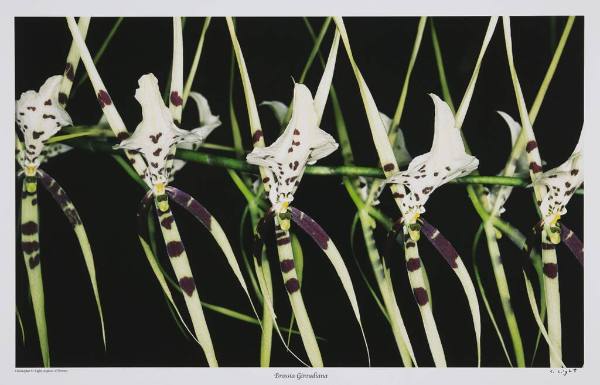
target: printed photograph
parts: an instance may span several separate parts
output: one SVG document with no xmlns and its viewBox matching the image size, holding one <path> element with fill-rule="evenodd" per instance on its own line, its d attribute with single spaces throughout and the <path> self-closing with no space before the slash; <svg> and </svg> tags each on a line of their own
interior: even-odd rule
<svg viewBox="0 0 600 385">
<path fill-rule="evenodd" d="M 280 376 L 324 376 L 312 368 L 345 367 L 581 368 L 584 364 L 584 163 L 584 16 L 348 17 L 14 17 L 15 118 L 15 306 L 14 365 L 18 368 L 55 368 L 276 367 Z"/>
</svg>

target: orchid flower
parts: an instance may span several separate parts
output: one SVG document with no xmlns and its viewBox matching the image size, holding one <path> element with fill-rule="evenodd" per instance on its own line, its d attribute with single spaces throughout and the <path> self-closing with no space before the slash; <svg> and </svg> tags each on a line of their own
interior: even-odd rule
<svg viewBox="0 0 600 385">
<path fill-rule="evenodd" d="M 379 159 L 396 202 L 403 216 L 394 227 L 394 231 L 398 231 L 402 223 L 402 231 L 410 236 L 410 240 L 405 240 L 404 245 L 406 264 L 410 283 L 420 311 L 435 365 L 447 366 L 441 342 L 432 312 L 427 285 L 418 250 L 417 241 L 421 231 L 449 264 L 460 281 L 466 294 L 473 321 L 477 345 L 477 361 L 480 365 L 480 348 L 481 326 L 478 301 L 473 283 L 458 253 L 439 231 L 424 220 L 419 220 L 420 224 L 415 223 L 425 210 L 423 206 L 435 189 L 446 182 L 469 173 L 478 167 L 478 159 L 466 153 L 458 127 L 461 125 L 474 88 L 474 81 L 470 83 L 464 99 L 465 103 L 456 121 L 451 109 L 435 95 L 431 94 L 435 107 L 434 139 L 431 151 L 415 158 L 411 161 L 406 171 L 400 172 L 382 119 L 372 94 L 354 58 L 344 23 L 342 17 L 335 17 L 334 21 L 341 36 L 357 82 Z M 491 17 L 485 37 L 483 47 L 487 47 L 498 18 Z M 476 71 L 471 78 L 476 79 Z M 394 238 L 388 236 L 388 241 Z"/>
<path fill-rule="evenodd" d="M 249 299 L 253 310 L 254 307 L 232 249 L 220 225 L 204 207 L 192 197 L 179 189 L 167 185 L 171 175 L 171 170 L 167 164 L 176 145 L 180 143 L 190 143 L 192 146 L 205 140 L 208 133 L 218 125 L 218 118 L 212 120 L 211 125 L 205 125 L 189 131 L 178 128 L 174 121 L 172 114 L 162 100 L 156 77 L 152 74 L 146 74 L 139 79 L 135 97 L 142 107 L 142 120 L 130 137 L 121 141 L 116 147 L 139 153 L 147 164 L 146 180 L 150 189 L 142 200 L 138 214 L 142 230 L 145 225 L 145 218 L 150 202 L 154 198 L 158 217 L 170 260 L 185 298 L 191 317 L 197 340 L 204 350 L 210 366 L 218 366 L 193 276 L 184 246 L 180 238 L 176 223 L 169 206 L 168 199 L 170 198 L 189 212 L 206 227 L 217 241 L 225 254 L 229 264 Z M 144 230 L 140 231 L 140 240 L 145 249 L 148 244 Z"/>
<path fill-rule="evenodd" d="M 563 163 L 559 166 L 543 173 L 535 180 L 534 184 L 545 186 L 546 192 L 539 206 L 543 217 L 543 221 L 555 226 L 562 216 L 567 213 L 567 205 L 576 190 L 580 187 L 584 180 L 583 165 L 583 152 L 581 138 L 579 142 L 570 157 Z"/>
<path fill-rule="evenodd" d="M 162 100 L 156 77 L 149 73 L 139 79 L 135 97 L 142 107 L 142 120 L 132 135 L 130 135 L 95 66 L 90 53 L 72 17 L 68 17 L 67 21 L 104 115 L 115 135 L 121 142 L 115 147 L 124 149 L 127 157 L 139 176 L 143 178 L 149 190 L 142 200 L 138 212 L 138 221 L 140 225 L 139 239 L 145 254 L 169 303 L 175 310 L 179 318 L 183 320 L 176 306 L 163 274 L 149 245 L 149 241 L 146 236 L 147 214 L 151 201 L 154 200 L 157 215 L 170 263 L 174 271 L 191 319 L 194 331 L 194 339 L 203 349 L 209 366 L 218 366 L 218 364 L 185 248 L 182 241 L 173 215 L 169 206 L 169 198 L 192 214 L 215 238 L 246 295 L 255 314 L 254 306 L 231 246 L 222 228 L 213 216 L 198 202 L 191 196 L 176 188 L 168 185 L 176 145 L 184 142 L 197 143 L 204 141 L 210 130 L 203 126 L 189 131 L 179 128 L 175 122 L 180 122 L 183 100 L 180 96 L 183 92 L 183 43 L 181 18 L 173 17 L 173 57 L 170 108 L 166 107 Z"/>
<path fill-rule="evenodd" d="M 269 199 L 275 212 L 282 220 L 282 229 L 289 230 L 289 218 L 284 218 L 288 205 L 293 201 L 295 192 L 299 184 L 307 165 L 312 164 L 330 154 L 338 148 L 338 144 L 333 137 L 318 127 L 317 117 L 311 93 L 305 85 L 296 83 L 294 87 L 293 110 L 291 119 L 281 136 L 269 147 L 261 148 L 255 148 L 247 157 L 248 163 L 265 167 L 271 171 L 274 179 L 269 181 Z"/>
<path fill-rule="evenodd" d="M 46 148 L 46 142 L 64 127 L 72 125 L 72 120 L 64 108 L 66 101 L 59 103 L 59 90 L 63 81 L 63 75 L 56 75 L 47 79 L 37 92 L 32 90 L 22 93 L 16 104 L 16 124 L 23 138 L 23 143 L 17 136 L 17 161 L 21 169 L 18 173 L 19 177 L 24 175 L 21 205 L 21 244 L 24 255 L 39 340 L 44 366 L 50 366 L 50 357 L 45 316 L 44 297 L 41 270 L 41 257 L 39 239 L 39 214 L 37 204 L 37 183 L 39 180 L 59 205 L 72 226 L 81 248 L 89 275 L 100 319 L 103 340 L 106 347 L 106 342 L 103 317 L 97 285 L 92 251 L 81 218 L 67 194 L 54 179 L 39 168 L 40 164 L 52 155 L 64 151 L 63 147 Z"/>
<path fill-rule="evenodd" d="M 312 164 L 336 150 L 338 145 L 333 137 L 320 129 L 319 126 L 332 82 L 340 36 L 336 31 L 325 68 L 314 99 L 308 88 L 302 84 L 294 83 L 294 94 L 292 104 L 292 115 L 286 128 L 279 138 L 270 146 L 265 148 L 262 130 L 248 72 L 232 19 L 226 18 L 246 98 L 254 149 L 247 157 L 248 163 L 259 165 L 261 176 L 272 207 L 261 221 L 256 235 L 257 239 L 254 255 L 256 268 L 259 272 L 258 262 L 262 249 L 261 243 L 264 238 L 264 225 L 275 217 L 275 232 L 277 240 L 277 247 L 282 275 L 306 351 L 313 366 L 323 366 L 321 354 L 300 291 L 300 286 L 295 267 L 290 235 L 290 219 L 311 236 L 331 261 L 351 303 L 352 309 L 360 327 L 370 365 L 370 357 L 354 289 L 349 274 L 342 258 L 334 243 L 321 227 L 309 216 L 297 209 L 290 206 L 307 164 Z M 262 284 L 261 289 L 268 305 L 272 307 L 272 300 Z M 275 322 L 275 315 L 273 310 L 271 314 Z"/>
<path fill-rule="evenodd" d="M 447 104 L 434 94 L 430 94 L 435 106 L 434 138 L 432 146 L 429 152 L 416 157 L 409 164 L 407 170 L 398 172 L 386 178 L 386 183 L 398 185 L 402 200 L 400 207 L 405 224 L 410 230 L 411 238 L 418 237 L 418 226 L 415 232 L 415 225 L 420 215 L 425 212 L 425 204 L 435 189 L 452 180 L 469 174 L 478 167 L 478 159 L 466 153 L 460 132 L 456 127 L 454 115 Z"/>
</svg>

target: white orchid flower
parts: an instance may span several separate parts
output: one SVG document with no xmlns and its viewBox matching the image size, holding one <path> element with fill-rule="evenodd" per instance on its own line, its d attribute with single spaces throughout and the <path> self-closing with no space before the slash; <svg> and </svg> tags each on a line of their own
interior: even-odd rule
<svg viewBox="0 0 600 385">
<path fill-rule="evenodd" d="M 290 120 L 285 130 L 275 142 L 266 148 L 255 148 L 247 157 L 248 163 L 266 167 L 271 171 L 274 180 L 267 181 L 270 185 L 269 198 L 274 210 L 278 214 L 285 213 L 289 204 L 293 201 L 295 192 L 302 177 L 307 164 L 313 164 L 318 160 L 330 154 L 338 148 L 338 144 L 333 137 L 318 127 L 318 119 L 312 95 L 306 85 L 295 83 L 292 108 L 293 112 Z"/>
<path fill-rule="evenodd" d="M 460 131 L 456 126 L 454 115 L 447 104 L 434 94 L 430 94 L 435 106 L 434 136 L 432 146 L 429 152 L 416 157 L 410 163 L 407 170 L 396 173 L 387 179 L 386 183 L 400 185 L 404 191 L 400 208 L 407 226 L 414 224 L 421 214 L 425 212 L 424 206 L 432 192 L 440 186 L 452 180 L 470 173 L 477 168 L 479 162 L 477 158 L 466 153 Z"/>
<path fill-rule="evenodd" d="M 197 92 L 192 92 L 188 95 L 195 103 L 197 107 L 199 119 L 199 127 L 190 131 L 190 133 L 196 141 L 185 141 L 178 144 L 176 147 L 189 150 L 197 150 L 206 140 L 215 128 L 219 127 L 222 123 L 219 116 L 212 114 L 208 101 L 203 95 Z M 170 173 L 170 177 L 169 181 L 172 181 L 174 174 L 183 168 L 187 162 L 176 158 L 173 162 L 173 167 Z"/>
<path fill-rule="evenodd" d="M 45 142 L 58 132 L 64 126 L 72 125 L 72 121 L 69 115 L 60 105 L 58 101 L 58 96 L 63 75 L 56 75 L 47 79 L 37 92 L 32 90 L 24 92 L 16 102 L 16 122 L 18 127 L 23 135 L 24 143 L 24 148 L 17 157 L 19 163 L 27 177 L 35 176 L 40 163 L 44 160 L 43 152 L 45 148 Z"/>
<path fill-rule="evenodd" d="M 564 163 L 557 167 L 541 174 L 534 183 L 546 187 L 546 192 L 539 206 L 542 214 L 544 223 L 549 225 L 554 228 L 562 215 L 567 213 L 566 207 L 576 190 L 580 187 L 584 180 L 583 171 L 583 156 L 582 141 L 580 136 L 578 144 L 570 157 Z"/>
<path fill-rule="evenodd" d="M 150 186 L 157 197 L 164 195 L 170 172 L 167 165 L 172 147 L 184 141 L 192 143 L 200 141 L 204 138 L 204 130 L 199 129 L 190 131 L 180 129 L 174 122 L 168 107 L 163 102 L 156 77 L 152 74 L 145 74 L 138 81 L 139 86 L 136 91 L 135 97 L 142 107 L 142 119 L 131 136 L 114 147 L 138 152 L 142 155 L 148 166 L 146 170 Z M 164 199 L 166 209 L 168 205 Z"/>
</svg>

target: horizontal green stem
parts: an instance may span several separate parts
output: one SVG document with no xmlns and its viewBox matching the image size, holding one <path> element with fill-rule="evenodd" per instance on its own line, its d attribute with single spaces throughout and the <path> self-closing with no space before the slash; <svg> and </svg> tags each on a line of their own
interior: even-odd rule
<svg viewBox="0 0 600 385">
<path fill-rule="evenodd" d="M 235 158 L 189 150 L 177 149 L 176 158 L 191 162 L 258 174 L 258 167 L 249 164 L 242 160 Z M 384 178 L 383 171 L 378 167 L 356 166 L 307 166 L 305 174 L 309 175 L 324 176 L 362 176 L 376 178 Z M 529 180 L 516 177 L 488 176 L 477 175 L 472 175 L 455 179 L 449 183 L 468 184 L 497 185 L 502 185 L 516 187 L 526 187 L 531 183 Z M 94 152 L 102 152 L 119 153 L 121 150 L 114 150 L 110 142 L 85 140 L 77 139 L 69 142 L 70 146 Z M 575 193 L 583 195 L 583 189 L 579 189 Z"/>
</svg>

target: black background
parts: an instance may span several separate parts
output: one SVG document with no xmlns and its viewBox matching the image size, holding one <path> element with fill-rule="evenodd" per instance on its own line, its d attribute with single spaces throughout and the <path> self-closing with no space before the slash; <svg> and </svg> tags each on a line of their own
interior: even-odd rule
<svg viewBox="0 0 600 385">
<path fill-rule="evenodd" d="M 108 155 L 75 150 L 42 166 L 68 191 L 85 224 L 93 249 L 106 323 L 108 350 L 103 351 L 97 313 L 83 259 L 69 225 L 47 193 L 40 192 L 41 239 L 47 321 L 53 366 L 205 366 L 206 362 L 200 348 L 180 334 L 137 240 L 135 214 L 142 191 Z M 172 27 L 170 18 L 126 18 L 97 68 L 130 132 L 140 120 L 140 108 L 133 97 L 139 76 L 152 71 L 163 89 L 170 71 L 172 48 Z M 355 209 L 338 177 L 306 176 L 296 195 L 295 205 L 313 216 L 329 233 L 341 251 L 354 282 L 374 366 L 402 366 L 390 328 L 366 288 L 350 255 L 349 232 Z M 300 18 L 238 18 L 238 32 L 257 101 L 292 99 L 292 77 L 298 78 L 313 44 Z M 360 333 L 340 283 L 329 261 L 307 236 L 300 234 L 306 259 L 302 293 L 316 334 L 328 340 L 319 344 L 326 366 L 366 366 L 366 358 Z M 463 130 L 484 176 L 499 173 L 510 151 L 509 132 L 496 110 L 518 117 L 506 56 L 500 21 L 487 52 Z M 395 110 L 414 39 L 418 18 L 345 18 L 354 53 L 380 110 L 391 116 Z M 583 123 L 583 17 L 575 24 L 534 128 L 542 155 L 549 168 L 562 163 L 574 149 Z M 451 270 L 430 245 L 422 241 L 421 252 L 431 283 L 434 312 L 449 366 L 474 366 L 476 359 L 472 321 L 461 286 Z M 47 77 L 62 73 L 71 38 L 64 18 L 16 18 L 16 96 L 28 89 L 37 89 Z M 202 300 L 251 314 L 248 302 L 211 236 L 186 213 L 174 209 Z M 511 19 L 515 59 L 527 105 L 531 105 L 567 18 L 519 17 Z M 212 19 L 193 89 L 204 94 L 224 124 L 210 136 L 210 143 L 232 144 L 227 102 L 231 48 L 224 18 Z M 220 221 L 239 257 L 239 221 L 245 202 L 224 169 L 192 164 L 177 174 L 175 185 L 195 196 Z M 427 92 L 441 93 L 428 26 L 414 71 L 401 124 L 412 156 L 428 151 L 433 136 L 433 106 Z M 481 17 L 453 18 L 435 18 L 451 92 L 457 106 L 471 74 L 489 19 Z M 471 243 L 480 221 L 461 185 L 448 185 L 438 190 L 428 202 L 426 217 L 451 240 L 472 272 Z M 583 272 L 563 245 L 559 253 L 564 360 L 568 367 L 583 365 Z M 334 81 L 349 129 L 357 165 L 376 165 L 377 158 L 357 86 L 344 49 L 340 48 Z M 205 310 L 219 363 L 223 366 L 257 366 L 259 361 L 260 328 Z M 527 358 L 530 362 L 537 330 L 527 303 L 516 247 L 503 237 L 500 244 Z M 400 253 L 391 263 L 398 301 L 420 366 L 432 364 L 420 317 L 409 287 Z M 17 302 L 26 326 L 26 345 L 16 336 L 16 366 L 38 366 L 41 361 L 22 256 L 17 249 Z M 526 234 L 537 219 L 530 192 L 518 188 L 509 199 L 504 217 Z M 94 124 L 102 115 L 88 81 L 73 96 L 67 109 L 76 124 Z M 482 302 L 483 366 L 505 366 L 506 361 Z M 479 245 L 480 268 L 504 335 L 508 338 L 485 245 Z M 290 309 L 278 270 L 274 252 L 271 256 L 276 308 L 281 326 L 289 324 Z M 190 65 L 204 19 L 188 18 L 184 30 L 186 72 Z M 87 41 L 93 56 L 116 19 L 93 17 Z M 583 237 L 583 197 L 576 195 L 563 222 Z M 238 77 L 234 98 L 246 148 L 250 148 L 246 109 Z M 272 366 L 297 366 L 274 334 Z M 275 139 L 278 127 L 270 111 L 259 108 L 267 144 Z M 314 93 L 322 72 L 317 61 L 305 81 Z M 380 208 L 392 218 L 400 214 L 386 191 Z M 356 238 L 359 260 L 366 272 L 370 270 L 361 235 Z M 190 129 L 198 122 L 193 106 L 184 112 L 183 126 Z M 333 115 L 327 106 L 321 128 L 334 133 Z M 547 346 L 542 341 L 535 365 L 548 365 Z M 339 151 L 320 162 L 328 166 L 343 163 Z M 304 356 L 300 337 L 292 337 L 292 349 Z M 330 29 L 322 49 L 326 55 L 333 34 Z M 318 32 L 323 18 L 310 18 Z M 385 234 L 380 229 L 377 234 L 381 247 Z M 80 64 L 77 77 L 85 70 Z"/>
</svg>

